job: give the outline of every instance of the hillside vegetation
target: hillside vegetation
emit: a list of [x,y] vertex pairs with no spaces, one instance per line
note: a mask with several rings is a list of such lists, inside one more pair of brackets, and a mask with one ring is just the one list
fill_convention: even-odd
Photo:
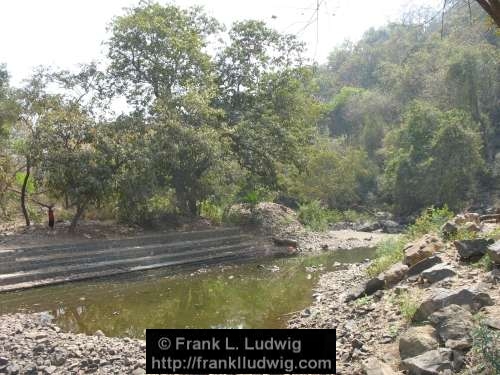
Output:
[[470,12],[466,1],[455,1],[448,7],[442,28],[440,18],[421,9],[404,15],[402,21],[367,31],[358,43],[348,42],[332,51],[326,65],[311,64],[303,58],[304,46],[294,35],[280,34],[261,21],[237,21],[228,30],[198,7],[185,9],[176,6],[145,2],[112,19],[106,57],[103,61],[84,64],[77,73],[41,67],[19,87],[11,87],[6,66],[0,68],[0,213],[5,219],[23,213],[27,225],[40,219],[40,205],[63,207],[59,214],[72,219],[72,230],[89,211],[95,217],[147,225],[166,217],[203,215],[220,222],[234,203],[280,202],[303,211],[302,216],[321,223],[339,220],[344,212],[388,210],[401,217],[415,215],[428,205],[445,206],[457,211],[477,203],[494,204],[500,134],[500,37],[483,11],[475,5]]

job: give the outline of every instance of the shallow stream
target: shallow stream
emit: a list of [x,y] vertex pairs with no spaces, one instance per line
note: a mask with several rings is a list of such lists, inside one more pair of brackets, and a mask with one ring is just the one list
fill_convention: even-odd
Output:
[[321,274],[347,263],[356,263],[373,257],[374,250],[367,247],[349,250],[340,250],[313,257],[267,259],[236,266],[226,266],[173,274],[165,270],[125,277],[77,282],[10,293],[0,294],[0,314],[19,312],[47,312],[54,316],[56,323],[65,330],[76,332],[92,333],[101,329],[107,336],[124,336],[142,338],[146,328],[206,328],[213,327],[256,328],[284,328],[291,313],[302,310],[311,304],[313,290]]

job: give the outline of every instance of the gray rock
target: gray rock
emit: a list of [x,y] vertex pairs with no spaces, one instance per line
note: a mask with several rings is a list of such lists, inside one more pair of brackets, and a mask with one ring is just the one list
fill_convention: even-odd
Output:
[[377,359],[372,357],[367,360],[363,363],[363,369],[366,375],[395,375],[398,374],[394,371],[393,371],[391,367],[383,362]]
[[424,279],[431,283],[434,283],[442,280],[448,277],[456,276],[456,273],[451,266],[447,265],[441,263],[433,266],[430,268],[422,272],[421,275]]
[[398,223],[392,220],[380,220],[379,223],[383,233],[396,234],[403,232],[404,228],[403,226],[402,226]]
[[437,264],[442,263],[442,259],[438,256],[432,256],[430,257],[425,259],[417,263],[408,269],[407,274],[409,277],[414,276],[419,274],[426,269],[427,269]]
[[447,347],[454,350],[468,350],[472,345],[472,338],[470,334],[474,326],[473,323],[473,316],[469,310],[459,305],[450,305],[437,311],[430,315],[428,319],[436,329],[440,339],[445,345]]
[[484,255],[485,255],[488,247],[493,241],[489,239],[478,238],[480,239],[477,239],[454,241],[454,244],[457,250],[461,260],[476,260],[480,259]]
[[365,223],[358,225],[356,229],[359,231],[366,232],[372,232],[377,230],[381,228],[381,226],[379,222],[371,222],[369,223]]
[[11,364],[6,367],[6,373],[9,375],[16,375],[20,373],[20,367],[16,364]]
[[0,355],[0,369],[4,367],[9,363],[9,359],[5,357],[1,357]]
[[452,221],[447,221],[441,228],[441,232],[445,238],[448,238],[454,235],[458,232],[458,226]]
[[376,277],[369,280],[365,283],[357,287],[350,292],[346,297],[344,301],[349,302],[357,299],[361,297],[374,294],[375,292],[384,288],[385,284],[384,278],[380,275]]
[[105,337],[105,334],[102,332],[104,331],[98,330],[94,333],[94,336],[101,337]]
[[401,359],[404,359],[417,356],[431,350],[437,349],[439,346],[436,331],[431,325],[427,325],[425,326],[417,326],[411,327],[404,333],[400,336],[399,345],[399,350]]
[[59,366],[63,365],[66,361],[67,357],[66,353],[65,353],[61,351],[57,351],[51,355],[51,359],[50,360],[51,364],[55,366]]
[[497,241],[488,247],[487,251],[490,258],[491,258],[492,262],[498,265],[500,265],[500,240],[498,241]]
[[434,292],[428,299],[421,303],[414,316],[413,320],[420,321],[425,319],[434,312],[440,309],[453,304],[460,305],[467,305],[472,311],[476,311],[484,306],[494,305],[490,296],[485,292],[476,289],[466,288],[451,290],[441,288],[437,288]]
[[451,350],[447,348],[437,348],[439,349],[432,350],[415,357],[404,359],[402,362],[402,366],[412,375],[439,375],[443,370],[452,369],[452,356],[453,354]]

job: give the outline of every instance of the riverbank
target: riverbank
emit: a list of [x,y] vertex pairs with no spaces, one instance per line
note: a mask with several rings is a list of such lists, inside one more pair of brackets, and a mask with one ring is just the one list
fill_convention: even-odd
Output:
[[[337,328],[337,366],[338,374],[394,375],[405,369],[410,374],[449,374],[453,373],[495,375],[494,369],[487,368],[481,355],[481,342],[474,335],[477,329],[483,326],[494,331],[500,329],[500,266],[494,266],[492,271],[485,269],[481,263],[476,264],[463,257],[453,242],[441,244],[432,255],[436,261],[425,261],[430,253],[423,257],[423,262],[411,267],[397,266],[378,278],[369,279],[366,271],[369,263],[351,265],[345,270],[334,271],[322,275],[314,291],[315,301],[310,307],[292,317],[289,322],[289,328]],[[368,296],[362,296],[361,290],[369,291],[368,285],[372,286]],[[427,248],[418,243],[416,249],[425,252]],[[377,287],[373,281],[386,280]],[[392,285],[387,289],[388,279]],[[408,248],[407,253],[415,248]],[[464,242],[469,245],[475,242]]]
[[0,373],[33,375],[38,374],[86,374],[90,373],[107,374],[145,374],[145,341],[126,338],[110,338],[99,332],[91,336],[83,334],[77,334],[62,332],[60,328],[51,322],[49,316],[43,314],[21,314],[5,315],[0,317]]

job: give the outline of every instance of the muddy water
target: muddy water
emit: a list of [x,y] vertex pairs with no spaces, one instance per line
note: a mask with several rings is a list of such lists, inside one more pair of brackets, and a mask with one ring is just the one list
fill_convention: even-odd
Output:
[[164,270],[133,277],[97,280],[67,284],[4,294],[0,294],[0,314],[16,312],[36,312],[47,311],[54,317],[58,325],[67,331],[90,333],[100,330],[109,336],[143,337],[145,328],[198,328],[219,327],[274,328],[284,327],[290,313],[306,308],[312,301],[312,291],[320,274],[337,267],[343,267],[337,263],[356,263],[373,256],[374,250],[365,248],[342,250],[314,257],[278,259],[263,261],[236,266],[228,266],[207,270],[200,270],[190,273],[167,274]]

